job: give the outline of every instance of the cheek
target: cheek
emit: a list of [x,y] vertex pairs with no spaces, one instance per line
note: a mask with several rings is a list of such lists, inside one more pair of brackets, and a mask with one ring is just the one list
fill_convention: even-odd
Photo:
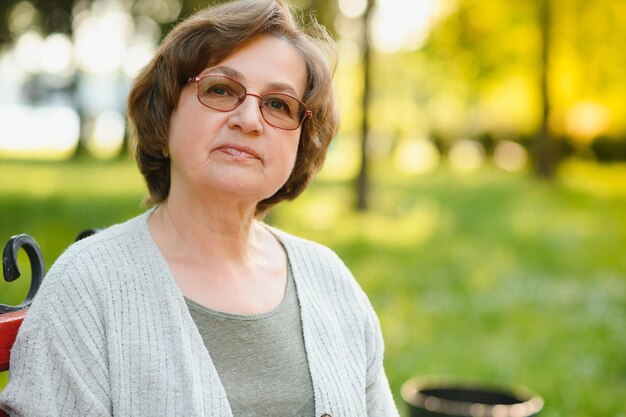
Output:
[[171,151],[172,151],[179,147],[183,138],[187,137],[189,133],[188,131],[189,123],[185,119],[185,114],[180,112],[180,109],[176,109],[172,114],[170,121],[168,136],[168,144]]
[[271,151],[273,163],[272,175],[274,176],[275,180],[279,182],[281,187],[285,183],[286,183],[294,169],[297,158],[298,148],[298,138],[284,138],[283,136],[281,145],[276,147]]
[[199,133],[201,133],[207,129],[207,122],[212,119],[207,117],[206,109],[198,103],[196,96],[187,91],[183,91],[176,106],[171,115],[169,129],[169,139],[173,139],[178,142],[183,141],[188,141]]
[[284,164],[288,166],[289,172],[293,170],[297,157],[299,144],[299,140],[297,138],[292,141],[290,141],[289,146],[287,146],[283,154],[283,158]]
[[199,156],[211,143],[212,138],[216,136],[216,127],[215,123],[211,124],[209,119],[192,111],[191,112],[174,114],[171,119],[169,128],[168,139],[170,150],[175,153],[195,153]]

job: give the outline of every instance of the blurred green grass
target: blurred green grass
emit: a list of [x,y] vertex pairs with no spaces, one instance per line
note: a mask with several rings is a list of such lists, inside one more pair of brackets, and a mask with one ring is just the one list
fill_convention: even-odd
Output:
[[[268,221],[290,232],[329,245],[343,258],[372,300],[379,315],[386,341],[386,368],[400,411],[407,412],[399,396],[400,385],[410,377],[432,375],[475,377],[497,382],[527,385],[541,394],[547,403],[541,416],[626,416],[622,402],[626,392],[626,165],[601,166],[582,162],[567,162],[554,182],[541,182],[523,174],[505,173],[488,166],[473,174],[458,175],[443,168],[427,176],[401,176],[393,167],[379,161],[374,175],[372,211],[362,215],[351,211],[353,197],[349,183],[319,178],[298,200],[277,206]],[[22,231],[33,235],[41,244],[48,267],[83,228],[104,226],[121,221],[141,212],[140,202],[145,193],[142,180],[129,160],[104,163],[85,160],[62,163],[0,162],[0,241]],[[12,284],[0,283],[0,303],[18,303],[25,292],[27,279]]]

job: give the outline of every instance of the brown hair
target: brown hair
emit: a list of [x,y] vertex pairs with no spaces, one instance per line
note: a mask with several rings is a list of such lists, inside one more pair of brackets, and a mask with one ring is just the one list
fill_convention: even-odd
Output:
[[290,200],[298,196],[306,187],[312,178],[322,167],[330,141],[336,132],[338,120],[331,82],[336,62],[336,48],[334,42],[325,29],[314,21],[305,28],[297,22],[285,0],[238,0],[213,7],[209,7],[182,21],[165,37],[153,59],[138,75],[131,89],[128,100],[128,112],[132,146],[139,168],[147,183],[150,195],[146,202],[157,205],[168,197],[170,185],[170,160],[163,154],[167,146],[170,117],[177,104],[179,96],[189,77],[195,76],[208,66],[215,65],[257,36],[268,35],[285,39],[300,51],[307,67],[307,83],[303,100],[314,115],[303,124],[294,169],[285,184],[273,195],[257,204],[256,213],[260,217],[281,200]]

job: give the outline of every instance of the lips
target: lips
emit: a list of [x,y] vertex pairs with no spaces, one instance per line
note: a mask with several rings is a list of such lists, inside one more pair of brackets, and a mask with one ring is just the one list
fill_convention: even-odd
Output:
[[258,153],[253,149],[249,147],[245,146],[235,145],[229,144],[225,144],[215,149],[218,151],[234,157],[244,158],[249,159],[261,159]]

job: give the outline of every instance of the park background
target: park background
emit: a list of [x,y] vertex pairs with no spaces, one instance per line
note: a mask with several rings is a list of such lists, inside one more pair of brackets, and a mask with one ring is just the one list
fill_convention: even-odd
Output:
[[[333,33],[339,48],[336,87],[342,122],[322,172],[298,200],[277,206],[267,221],[292,233],[324,243],[339,252],[369,296],[380,318],[386,342],[386,368],[398,407],[406,416],[407,410],[400,397],[400,385],[410,377],[438,375],[528,386],[542,394],[546,404],[541,416],[626,416],[626,201],[626,3],[609,0],[522,0],[513,2],[501,0],[294,0],[305,21],[312,12]],[[0,12],[0,241],[25,231],[39,240],[48,267],[85,227],[103,227],[141,213],[144,184],[125,148],[124,99],[133,76],[153,53],[161,38],[177,20],[208,3],[196,0],[2,0]],[[23,253],[19,261],[26,276],[10,284],[0,282],[0,303],[18,304],[28,289],[28,263]]]

